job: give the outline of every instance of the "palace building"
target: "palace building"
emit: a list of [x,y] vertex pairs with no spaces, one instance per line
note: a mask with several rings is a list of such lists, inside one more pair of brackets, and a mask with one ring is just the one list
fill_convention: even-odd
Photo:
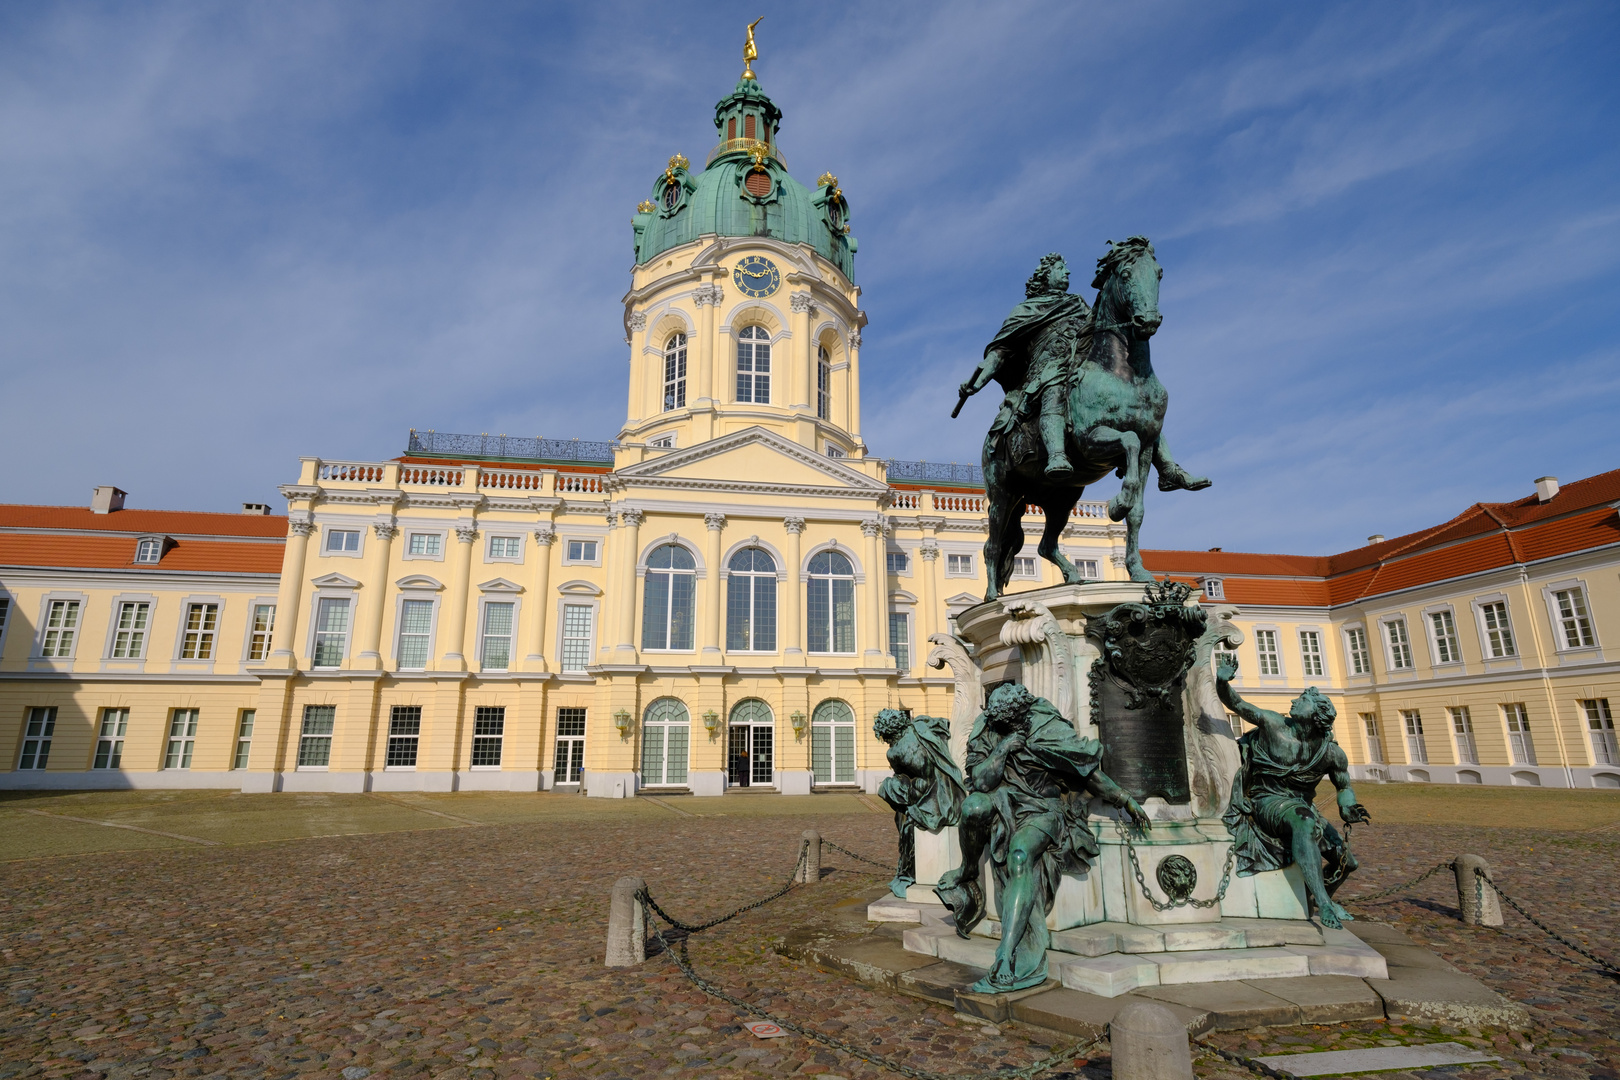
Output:
[[[782,114],[749,71],[715,107],[716,140],[700,171],[675,154],[632,219],[636,262],[623,310],[629,362],[625,422],[612,443],[410,432],[405,454],[367,462],[303,458],[282,517],[250,505],[239,515],[126,509],[124,492],[103,486],[88,507],[0,506],[0,754],[0,786],[16,788],[225,787],[246,791],[577,790],[595,797],[873,789],[889,773],[870,721],[885,706],[949,716],[950,672],[929,667],[930,641],[984,595],[984,496],[978,468],[883,459],[867,447],[860,408],[861,311],[847,201],[831,172],[812,189],[791,177],[777,140]],[[1562,486],[1547,477],[1518,502],[1477,505],[1436,527],[1328,557],[1149,550],[1148,568],[1196,585],[1242,629],[1239,688],[1258,705],[1280,709],[1307,685],[1320,685],[1339,710],[1338,736],[1362,778],[1439,783],[1620,787],[1611,700],[1620,706],[1620,669],[1603,651],[1620,647],[1620,471]],[[1089,579],[1123,581],[1124,530],[1090,501],[1076,508],[1062,546]],[[1012,592],[1060,583],[1030,544],[1019,560]]]

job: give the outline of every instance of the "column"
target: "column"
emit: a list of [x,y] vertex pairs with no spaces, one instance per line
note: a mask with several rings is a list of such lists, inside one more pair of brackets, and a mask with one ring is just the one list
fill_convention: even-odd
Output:
[[793,369],[783,374],[790,377],[785,384],[788,400],[783,404],[793,407],[813,408],[813,374],[815,365],[814,344],[810,339],[810,325],[812,298],[810,292],[797,292],[790,296],[792,344],[791,354]]
[[869,627],[865,635],[864,662],[867,667],[890,666],[891,660],[886,650],[887,630],[887,575],[882,544],[883,522],[881,518],[869,518],[861,522],[861,529],[865,542],[866,584],[867,600],[861,621]]
[[848,340],[848,360],[849,366],[847,380],[849,423],[848,431],[864,446],[864,440],[861,435],[860,391],[859,366],[859,350],[861,342],[861,332],[857,329],[850,332]]
[[914,667],[920,670],[924,665],[927,655],[927,638],[930,633],[944,632],[943,615],[938,608],[935,576],[940,552],[930,539],[925,541],[918,553],[921,563],[914,569],[920,580],[920,606],[913,630],[913,648]]
[[296,670],[298,665],[294,650],[308,544],[314,528],[307,511],[292,513],[278,592],[276,616],[273,632],[273,648],[266,664],[271,667]]
[[803,517],[789,517],[783,520],[787,535],[785,558],[788,564],[784,569],[784,594],[781,598],[780,608],[782,621],[779,627],[779,639],[782,643],[785,665],[790,666],[802,665],[804,661],[803,639],[804,621],[801,609],[804,592],[802,573],[802,535],[806,523]]
[[722,595],[721,580],[722,534],[726,521],[724,513],[710,512],[704,515],[707,532],[705,593],[701,634],[703,663],[716,663],[720,661],[721,648],[720,644]]
[[392,542],[399,530],[391,519],[373,523],[374,540],[366,552],[365,580],[360,599],[361,612],[357,613],[355,660],[351,665],[353,669],[378,671],[385,667],[379,650],[387,595],[387,580]]
[[550,524],[534,529],[533,536],[536,545],[535,558],[534,592],[530,599],[530,634],[529,651],[524,662],[524,669],[533,672],[548,671],[546,656],[548,649],[546,635],[547,617],[552,601],[549,591],[549,576],[552,548],[555,541],[555,531]]
[[700,285],[694,290],[693,301],[698,317],[697,340],[691,344],[695,346],[696,373],[694,403],[711,402],[715,399],[715,343],[718,297],[714,295],[718,290],[712,285]]
[[614,577],[617,584],[618,596],[612,600],[616,609],[617,637],[612,658],[614,663],[633,664],[637,662],[636,633],[634,622],[637,583],[635,569],[639,551],[639,527],[644,519],[644,512],[634,509],[619,510],[619,543],[616,558],[618,563]]
[[465,646],[470,570],[473,546],[477,532],[475,523],[466,522],[457,524],[455,531],[458,542],[455,551],[451,587],[441,614],[440,640],[441,650],[438,670],[467,671],[468,666],[463,650]]
[[628,325],[630,333],[626,340],[629,349],[628,372],[628,396],[627,417],[629,422],[634,423],[651,414],[646,409],[649,391],[648,384],[653,381],[648,376],[644,347],[646,342],[643,336],[638,342],[638,335],[644,334],[647,323],[645,312],[636,312],[629,316]]

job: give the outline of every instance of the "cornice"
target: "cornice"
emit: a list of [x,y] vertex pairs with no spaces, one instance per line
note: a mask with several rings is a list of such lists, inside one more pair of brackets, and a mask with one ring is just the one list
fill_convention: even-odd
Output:
[[288,501],[307,500],[312,501],[321,495],[322,491],[321,487],[290,484],[280,486],[278,490]]
[[[663,477],[663,473],[726,454],[749,445],[763,445],[840,483],[843,488],[826,488],[827,495],[847,488],[867,497],[890,495],[889,486],[831,458],[789,440],[759,425],[753,425],[743,430],[682,449],[678,449],[613,473],[611,484],[620,488],[631,483],[659,486],[688,485],[695,482]],[[757,481],[696,481],[695,483],[713,486],[715,490],[733,490],[766,491]],[[813,494],[824,492],[818,485],[776,485],[780,494]]]

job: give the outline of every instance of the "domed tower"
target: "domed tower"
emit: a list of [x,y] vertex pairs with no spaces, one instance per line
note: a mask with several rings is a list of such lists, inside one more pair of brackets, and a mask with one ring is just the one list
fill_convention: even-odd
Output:
[[791,177],[777,140],[783,114],[757,81],[749,63],[735,87],[715,107],[716,142],[699,173],[682,153],[671,157],[632,219],[636,265],[625,303],[625,330],[631,350],[628,416],[619,436],[621,443],[655,450],[684,448],[757,425],[830,457],[859,459],[867,453],[859,429],[859,333],[865,322],[852,272],[857,240],[849,234],[848,205],[835,176],[825,172],[813,190]]

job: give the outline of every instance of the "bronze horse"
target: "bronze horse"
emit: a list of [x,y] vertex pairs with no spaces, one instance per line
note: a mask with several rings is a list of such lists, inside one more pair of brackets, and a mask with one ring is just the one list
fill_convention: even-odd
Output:
[[[1154,581],[1140,559],[1139,538],[1148,468],[1157,467],[1159,490],[1198,490],[1210,486],[1210,479],[1189,475],[1173,460],[1161,434],[1169,396],[1152,368],[1149,342],[1163,320],[1157,308],[1161,270],[1148,238],[1136,236],[1116,245],[1100,260],[1092,285],[1098,290],[1095,306],[1086,314],[1083,302],[1076,304],[1069,357],[1064,448],[1069,462],[1049,464],[1047,444],[1027,415],[1009,426],[998,421],[984,441],[983,459],[989,525],[984,558],[989,585],[984,599],[994,600],[1004,591],[1024,541],[1022,518],[1028,503],[1044,508],[1045,526],[1037,551],[1060,568],[1067,584],[1083,581],[1080,571],[1060,552],[1059,538],[1086,486],[1113,472],[1124,480],[1121,489],[1108,503],[1109,517],[1127,524],[1126,567],[1133,582]],[[1039,361],[1026,353],[1023,364],[1006,365],[987,348],[987,360],[962,389],[964,398],[993,377],[1010,394],[1023,391],[1030,364]],[[1041,266],[1066,290],[1067,268],[1051,255]]]

